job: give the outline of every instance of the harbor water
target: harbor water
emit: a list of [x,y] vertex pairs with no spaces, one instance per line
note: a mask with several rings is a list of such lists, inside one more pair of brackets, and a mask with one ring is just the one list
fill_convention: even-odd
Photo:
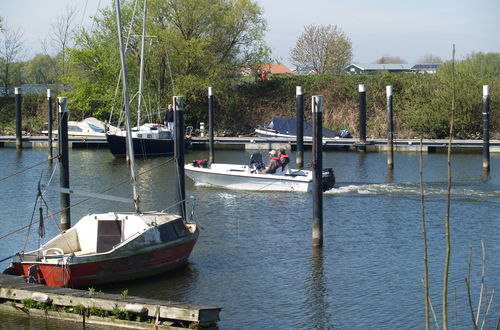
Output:
[[[424,329],[425,325],[422,207],[420,193],[419,153],[395,153],[393,172],[386,171],[386,153],[329,152],[323,154],[323,166],[334,168],[337,180],[336,188],[324,194],[324,245],[322,249],[312,248],[312,195],[305,193],[236,191],[196,185],[186,178],[187,203],[201,229],[199,239],[186,266],[174,272],[147,279],[98,287],[103,292],[119,293],[128,290],[128,295],[222,307],[219,329]],[[483,304],[494,296],[486,322],[486,329],[494,329],[500,309],[500,154],[491,154],[491,172],[483,174],[481,154],[452,154],[452,194],[450,218],[451,257],[448,286],[448,320],[451,329],[471,329],[472,325],[465,278],[470,276],[472,302],[475,311],[479,302],[484,244],[485,262]],[[20,152],[1,148],[0,187],[0,237],[38,219],[38,206],[34,209],[38,183],[59,186],[59,169],[56,162],[51,166],[44,164],[8,178],[11,174],[47,159],[46,150],[27,149]],[[447,154],[423,154],[424,210],[427,235],[431,302],[440,324],[445,252],[445,226],[447,191]],[[132,196],[125,159],[114,159],[109,150],[76,150],[70,150],[70,185],[74,189],[126,197]],[[174,162],[166,158],[137,159],[142,210],[164,210],[174,205],[176,180]],[[38,238],[39,224],[15,233],[0,239],[0,260],[23,250],[28,252],[57,233],[58,215],[44,221],[45,238]],[[13,314],[0,313],[0,329],[50,329],[83,328],[83,326],[60,321],[31,319]],[[103,200],[91,200],[71,195],[71,218],[73,223],[87,213],[133,210],[131,205]],[[217,150],[215,156],[218,162],[247,163],[251,152]],[[59,193],[46,191],[42,196],[44,213],[60,210]],[[186,161],[209,157],[207,152],[196,151],[186,155]],[[9,266],[9,259],[0,263],[1,271]],[[311,153],[305,152],[305,163],[311,160]],[[484,304],[481,308],[481,321],[486,309]],[[291,151],[291,165],[296,161]]]

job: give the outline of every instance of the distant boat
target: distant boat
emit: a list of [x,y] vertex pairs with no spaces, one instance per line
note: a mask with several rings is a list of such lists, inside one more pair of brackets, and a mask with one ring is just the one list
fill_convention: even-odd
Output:
[[[80,137],[84,138],[93,137],[100,137],[104,138],[106,136],[106,132],[111,133],[116,133],[120,131],[120,129],[114,126],[108,125],[101,121],[93,117],[88,117],[81,121],[68,121],[68,137]],[[52,132],[53,136],[58,134],[58,130],[53,130]],[[42,134],[48,135],[48,131],[42,131]]]
[[[259,126],[255,129],[255,133],[260,137],[273,138],[297,138],[297,118],[281,118],[277,117],[272,119],[270,123],[266,126]],[[346,130],[343,130],[339,132],[334,131],[327,128],[323,127],[323,138],[352,138],[351,134]],[[303,138],[312,138],[313,132],[313,126],[311,122],[304,122],[303,131]]]
[[[134,202],[136,212],[112,212],[86,215],[71,228],[62,232],[35,250],[28,252],[19,252],[13,258],[11,265],[4,273],[25,276],[28,281],[54,286],[64,286],[79,287],[111,282],[130,280],[153,275],[170,270],[185,264],[198,238],[199,230],[195,223],[187,222],[184,211],[179,215],[160,212],[140,212],[139,207],[140,201],[135,182],[134,152],[130,149],[129,154],[131,178],[134,195],[133,199],[127,200],[118,197],[106,196],[107,199],[125,202]],[[125,78],[123,82],[125,92],[127,125],[130,129],[130,114],[128,90]],[[124,74],[126,71],[121,34],[119,34],[122,68]],[[116,1],[118,27],[121,31],[119,0]],[[59,188],[63,193],[77,193],[72,189]],[[127,143],[131,145],[131,135],[126,133]]]
[[[174,141],[169,130],[164,125],[156,124],[144,124],[137,129],[136,127],[132,128],[132,137],[135,156],[149,157],[156,156],[168,156],[174,154]],[[114,157],[122,157],[126,156],[126,131],[120,131],[113,134],[106,134],[107,144]],[[186,141],[189,147],[189,140]]]
[[[265,191],[285,191],[308,192],[312,192],[313,172],[309,170],[296,170],[290,169],[286,170],[278,169],[275,174],[268,174],[257,171],[253,165],[255,163],[261,163],[262,157],[255,156],[260,153],[253,153],[249,165],[216,163],[199,166],[197,163],[185,164],[186,175],[196,183],[236,190]],[[323,192],[333,188],[335,183],[335,176],[332,168],[323,169]]]

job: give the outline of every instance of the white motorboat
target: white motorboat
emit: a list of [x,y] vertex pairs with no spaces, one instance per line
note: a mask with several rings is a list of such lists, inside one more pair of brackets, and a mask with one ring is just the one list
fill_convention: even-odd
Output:
[[[68,137],[81,137],[85,138],[90,137],[105,137],[106,132],[114,134],[120,131],[120,129],[114,126],[108,125],[101,121],[93,117],[88,117],[81,121],[68,121]],[[53,130],[52,133],[54,135],[58,135],[58,130]],[[42,134],[48,135],[48,131],[42,131]]]
[[[206,163],[206,167],[199,165],[196,161],[190,164],[185,164],[186,175],[190,178],[197,184],[204,185],[208,185],[230,189],[239,190],[264,191],[287,191],[312,192],[313,176],[313,172],[309,170],[298,170],[288,169],[284,171],[280,169],[275,174],[268,174],[259,172],[249,165],[216,163],[210,164]],[[332,189],[335,183],[335,177],[332,168],[323,169],[323,192]]]

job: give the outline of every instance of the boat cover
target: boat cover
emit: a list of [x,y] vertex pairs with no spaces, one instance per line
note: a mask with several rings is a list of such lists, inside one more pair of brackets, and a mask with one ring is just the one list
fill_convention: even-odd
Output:
[[[277,117],[272,119],[272,120],[268,126],[268,128],[275,130],[282,134],[287,134],[295,136],[297,135],[297,118],[283,118]],[[312,137],[313,133],[313,126],[312,122],[304,122],[304,126],[303,135]],[[323,137],[333,138],[340,135],[338,132],[323,127]]]

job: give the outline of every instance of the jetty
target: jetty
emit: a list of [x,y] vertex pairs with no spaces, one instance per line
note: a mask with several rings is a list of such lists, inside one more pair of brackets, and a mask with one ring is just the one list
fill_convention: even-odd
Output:
[[86,291],[67,288],[50,287],[32,283],[27,283],[22,276],[0,274],[0,310],[8,312],[16,312],[51,319],[65,320],[85,324],[95,324],[109,326],[143,329],[182,329],[195,327],[202,329],[217,329],[221,307],[196,305],[116,294],[97,292],[90,289]]
[[[238,137],[214,137],[214,148],[221,150],[266,150],[284,148],[288,150],[295,150],[296,146],[296,140],[288,138],[266,138],[247,136],[240,136]],[[323,141],[323,150],[327,151],[331,150],[381,152],[387,151],[389,147],[386,139],[373,139],[367,138],[363,144],[357,138],[325,138]],[[68,142],[69,148],[84,148],[88,149],[93,148],[97,149],[102,148],[107,148],[107,142],[105,137],[94,137],[69,137]],[[483,140],[466,140],[454,139],[452,142],[452,150],[455,152],[481,152],[483,145]],[[420,151],[420,139],[399,139],[395,138],[393,144],[394,150],[398,152],[415,152]],[[446,152],[448,145],[448,139],[422,139],[422,148],[423,152]],[[48,141],[46,136],[24,136],[22,139],[23,148],[37,148],[46,149],[48,146]],[[191,137],[192,149],[197,150],[204,150],[208,149],[209,143],[209,137]],[[0,148],[16,148],[16,136],[0,136]],[[492,153],[500,153],[500,140],[489,140],[489,151]],[[304,138],[304,147],[310,149],[312,145],[312,138]]]

